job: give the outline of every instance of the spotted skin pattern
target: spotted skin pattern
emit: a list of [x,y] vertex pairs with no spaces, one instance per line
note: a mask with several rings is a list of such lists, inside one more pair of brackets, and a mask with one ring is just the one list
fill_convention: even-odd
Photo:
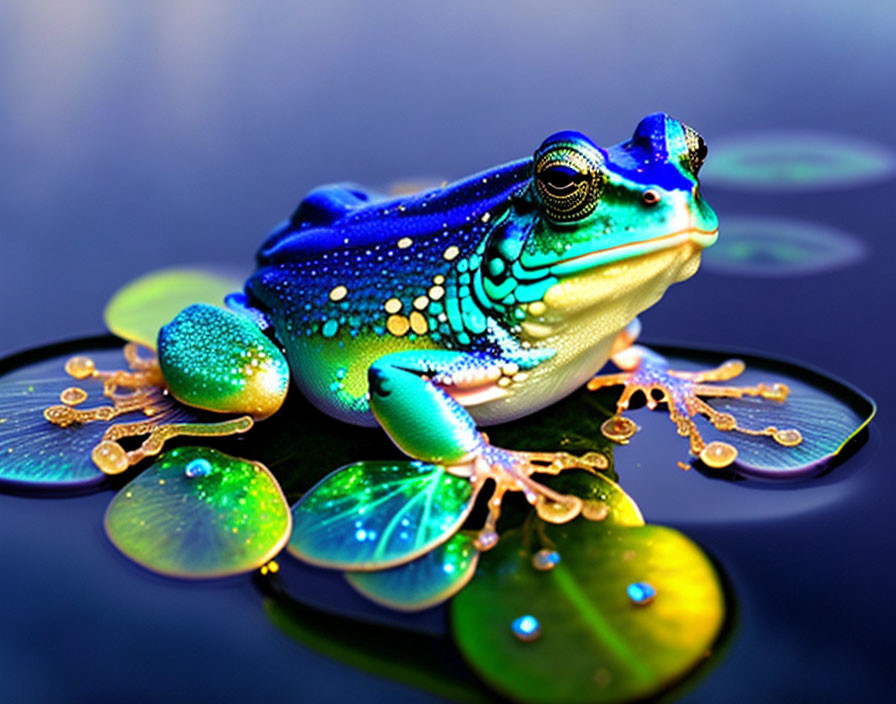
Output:
[[[472,481],[475,494],[488,478],[496,483],[484,536],[494,528],[504,492],[521,490],[545,519],[563,523],[581,512],[582,504],[535,482],[530,475],[574,466],[598,469],[607,465],[605,457],[573,458],[562,453],[520,453],[491,446],[478,427],[526,416],[554,402],[588,382],[610,357],[623,351],[635,340],[636,315],[661,299],[667,287],[696,273],[701,251],[717,239],[717,217],[701,197],[697,175],[707,153],[704,141],[693,129],[661,112],[643,118],[629,141],[603,149],[578,132],[559,132],[546,139],[532,156],[417,195],[384,199],[351,184],[324,186],[309,193],[289,220],[270,233],[257,254],[257,268],[241,292],[230,297],[231,314],[251,321],[259,338],[272,339],[283,352],[294,382],[316,407],[336,418],[355,424],[381,426],[404,452],[416,460],[440,465]],[[649,380],[635,372],[591,381],[592,387],[625,382],[632,392],[666,384],[688,399],[702,378],[684,382],[651,366]],[[699,455],[704,446],[692,422],[691,450]],[[225,373],[229,357],[221,353],[222,363],[203,357],[204,363]],[[621,421],[609,429],[628,432]],[[688,404],[697,413],[706,405]]]
[[[591,339],[577,349],[565,349],[563,311],[550,310],[544,297],[565,280],[568,288],[588,266],[568,262],[608,247],[619,252],[595,263],[596,268],[629,258],[625,245],[637,245],[631,253],[638,258],[666,248],[666,243],[652,244],[672,232],[698,233],[667,244],[684,252],[658,271],[656,289],[643,298],[657,298],[669,283],[692,274],[700,248],[714,240],[715,216],[697,195],[693,165],[697,148],[685,136],[694,131],[662,113],[645,118],[630,141],[604,151],[579,133],[563,132],[548,139],[533,158],[520,160],[445,187],[402,199],[378,201],[353,185],[318,188],[302,202],[293,217],[270,235],[258,254],[259,268],[246,285],[247,298],[267,314],[300,388],[319,408],[347,422],[375,425],[368,394],[368,371],[389,354],[411,352],[419,356],[417,374],[431,375],[440,387],[481,386],[461,402],[478,422],[489,423],[522,416],[550,403],[580,385],[605,362],[612,341],[642,307],[637,298]],[[569,153],[588,155],[590,185],[599,180],[599,193],[584,192],[583,214],[546,212],[534,172],[539,155],[554,167]],[[647,204],[642,193],[649,187],[665,192],[667,203]],[[430,350],[454,351],[435,366],[426,354]],[[615,281],[608,292],[618,296],[619,288]],[[552,265],[567,261],[559,273]],[[590,326],[576,326],[587,335]],[[600,301],[592,314],[600,315]]]

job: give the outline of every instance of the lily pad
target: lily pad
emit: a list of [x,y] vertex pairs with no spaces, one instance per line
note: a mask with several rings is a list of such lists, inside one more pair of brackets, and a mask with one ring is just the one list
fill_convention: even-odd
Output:
[[124,339],[141,343],[154,349],[159,329],[171,320],[182,310],[191,304],[202,303],[224,307],[224,298],[230,293],[241,290],[245,277],[202,269],[173,268],[150,273],[131,282],[115,293],[105,308],[104,319],[109,330]]
[[702,170],[701,177],[707,184],[718,185],[749,190],[792,192],[864,185],[888,179],[896,173],[896,156],[885,146],[847,135],[802,131],[777,131],[752,133],[715,141],[711,148],[711,156]]
[[443,467],[415,461],[371,462],[352,464],[336,470],[311,489],[292,509],[294,529],[288,548],[291,554],[309,563],[326,567],[355,570],[379,570],[411,561],[447,540],[457,531],[472,508],[475,497],[470,480],[451,475]]
[[270,561],[285,545],[291,529],[291,516],[284,496],[270,472],[262,465],[233,457],[209,448],[184,446],[167,452],[139,477],[123,488],[110,504],[105,517],[106,532],[113,544],[127,556],[150,570],[172,576],[195,578],[221,577],[251,571]]
[[473,538],[463,533],[458,533],[428,553],[408,563],[386,570],[367,572],[346,572],[345,576],[349,583],[362,594],[375,602],[396,610],[411,611],[421,610],[446,601],[463,588],[474,575],[480,552],[473,546]]
[[741,385],[785,383],[791,390],[784,403],[755,398],[732,399],[722,398],[708,400],[711,405],[720,411],[734,415],[741,427],[757,429],[773,426],[780,429],[793,428],[799,431],[803,440],[794,447],[782,446],[767,436],[755,436],[715,429],[707,423],[700,428],[706,442],[721,441],[734,445],[739,452],[732,470],[744,476],[768,479],[799,478],[816,474],[824,470],[869,423],[877,410],[874,402],[860,391],[830,375],[793,362],[755,355],[734,354],[730,355],[676,347],[657,346],[653,348],[668,358],[671,368],[689,370],[712,367],[734,356],[746,362],[746,371],[729,383]]
[[[19,488],[61,490],[82,489],[102,484],[106,477],[91,460],[91,453],[110,423],[98,422],[59,427],[45,419],[44,409],[59,405],[61,396],[68,388],[80,409],[109,405],[108,399],[103,396],[103,382],[94,378],[76,379],[64,371],[66,362],[74,356],[90,357],[98,368],[107,369],[127,368],[118,342],[110,338],[96,338],[58,345],[4,359],[0,369],[0,484]],[[165,417],[170,422],[192,422],[208,415],[183,406],[175,406]],[[122,414],[114,419],[116,423],[145,421],[146,417],[140,412]]]
[[[560,558],[554,569],[538,570],[532,563],[533,548],[520,530],[504,535],[495,549],[483,556],[475,578],[450,603],[454,637],[466,659],[484,680],[511,698],[529,702],[619,702],[651,696],[680,679],[705,658],[723,624],[725,605],[720,581],[708,557],[680,532],[658,526],[625,527],[596,524],[579,519],[563,526],[545,526],[544,531]],[[643,598],[652,588],[653,598]]]
[[638,506],[630,496],[616,483],[602,473],[594,473],[583,471],[572,471],[568,470],[545,482],[553,489],[562,493],[576,496],[584,500],[582,515],[588,520],[599,521],[608,525],[637,526],[644,525],[644,519]]
[[853,236],[824,224],[791,219],[745,216],[727,216],[724,223],[724,237],[702,254],[702,266],[707,270],[724,274],[763,277],[788,277],[826,272],[860,262],[866,255],[867,249],[863,243]]

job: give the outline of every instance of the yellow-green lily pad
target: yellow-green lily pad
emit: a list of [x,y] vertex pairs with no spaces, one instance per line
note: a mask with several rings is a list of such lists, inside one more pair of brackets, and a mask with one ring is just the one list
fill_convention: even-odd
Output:
[[349,571],[345,573],[347,581],[362,594],[372,600],[389,608],[404,611],[418,611],[446,601],[463,588],[473,576],[479,555],[472,536],[466,533],[458,533],[431,551],[413,561],[386,570],[362,572]]
[[[722,587],[712,563],[697,545],[677,531],[658,526],[623,527],[578,520],[561,526],[545,525],[542,531],[513,531],[504,535],[496,548],[482,556],[475,578],[452,600],[451,617],[456,642],[467,660],[486,682],[513,699],[530,702],[622,702],[654,695],[684,676],[706,657],[722,625],[726,613]],[[554,550],[560,556],[553,569],[539,569],[532,559],[538,547]]]
[[601,472],[596,473],[568,470],[544,482],[557,492],[577,496],[583,500],[582,514],[587,520],[603,522],[608,525],[635,526],[642,526],[645,522],[638,505],[634,501],[619,485]]
[[130,282],[114,294],[104,310],[104,319],[108,329],[114,334],[126,340],[138,342],[154,349],[159,329],[171,320],[184,308],[195,303],[204,303],[223,307],[225,296],[242,288],[244,278],[233,274],[224,274],[202,269],[172,268],[151,273]]
[[289,508],[277,482],[263,465],[234,457],[209,448],[191,446],[174,449],[161,456],[151,467],[120,491],[109,505],[105,519],[106,533],[115,546],[131,559],[151,570],[165,575],[189,578],[222,577],[251,571],[270,561],[287,544],[292,524]]

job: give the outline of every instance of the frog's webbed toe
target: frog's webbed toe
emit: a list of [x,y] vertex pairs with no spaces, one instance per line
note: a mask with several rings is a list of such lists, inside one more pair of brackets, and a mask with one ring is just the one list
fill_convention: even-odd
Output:
[[[103,382],[103,403],[86,407],[79,405],[88,399],[88,394],[78,386],[68,387],[61,395],[62,404],[44,408],[43,417],[52,424],[64,428],[92,423],[106,424],[101,440],[93,448],[91,455],[94,463],[106,474],[119,474],[146,457],[159,454],[167,440],[180,436],[218,436],[244,432],[253,426],[253,419],[248,415],[221,421],[197,422],[198,414],[177,403],[167,389],[156,355],[151,351],[144,351],[135,343],[127,343],[123,350],[128,369],[100,370],[91,357],[80,355],[70,358],[65,365],[65,372],[76,380],[94,379]],[[135,449],[126,450],[120,442],[129,438],[144,438]]]
[[697,415],[702,415],[717,429],[750,435],[771,437],[778,444],[788,447],[798,445],[803,439],[797,429],[769,426],[762,428],[749,428],[742,426],[732,414],[718,411],[703,398],[733,398],[756,397],[779,403],[786,401],[790,388],[781,383],[747,385],[741,386],[715,383],[730,381],[743,373],[745,366],[741,360],[729,360],[715,368],[698,371],[679,371],[670,369],[665,359],[650,350],[636,346],[625,351],[613,359],[626,371],[593,377],[588,384],[588,389],[592,391],[609,386],[624,385],[624,389],[617,402],[617,413],[602,424],[601,431],[607,438],[624,444],[636,431],[635,423],[621,414],[628,408],[633,395],[643,393],[648,408],[654,409],[661,403],[667,404],[670,419],[675,423],[679,434],[689,438],[691,452],[712,468],[722,468],[731,465],[737,457],[737,449],[729,443],[717,441],[708,444],[704,441],[694,420]]
[[532,474],[545,474],[556,475],[567,469],[580,469],[596,473],[607,468],[609,464],[605,456],[597,452],[591,452],[578,456],[563,452],[535,452],[515,451],[496,447],[488,443],[487,437],[483,436],[482,445],[474,455],[464,462],[449,466],[447,471],[469,477],[479,489],[490,479],[494,481],[495,488],[488,502],[488,516],[475,541],[477,550],[488,550],[497,543],[498,537],[496,530],[504,496],[509,492],[521,491],[526,499],[535,509],[540,518],[550,523],[561,524],[572,520],[581,514],[591,520],[601,520],[607,514],[598,506],[593,506],[576,496],[559,493],[533,478]]

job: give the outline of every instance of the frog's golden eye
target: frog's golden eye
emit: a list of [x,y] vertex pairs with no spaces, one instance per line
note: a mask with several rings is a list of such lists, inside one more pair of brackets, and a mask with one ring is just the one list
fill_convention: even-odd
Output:
[[655,205],[659,203],[662,199],[662,195],[659,191],[652,189],[648,189],[642,192],[642,199],[645,204],[650,205]]
[[697,131],[686,125],[682,125],[684,131],[685,141],[687,148],[687,153],[685,157],[685,164],[692,173],[696,176],[704,162],[708,152],[708,148],[704,139]]
[[595,208],[599,199],[603,180],[599,166],[599,153],[586,154],[571,144],[560,143],[537,153],[534,170],[536,190],[548,217],[555,221],[569,221],[578,220],[590,214]]

